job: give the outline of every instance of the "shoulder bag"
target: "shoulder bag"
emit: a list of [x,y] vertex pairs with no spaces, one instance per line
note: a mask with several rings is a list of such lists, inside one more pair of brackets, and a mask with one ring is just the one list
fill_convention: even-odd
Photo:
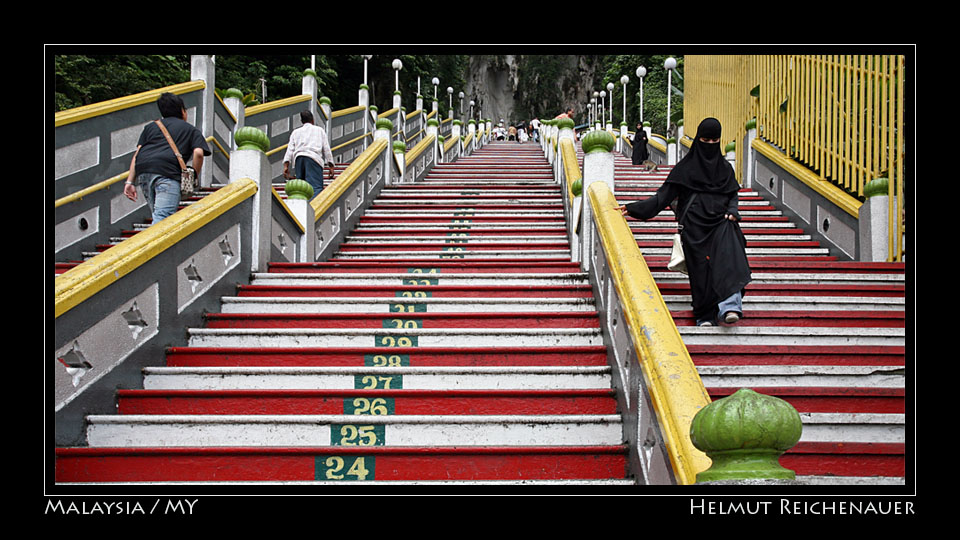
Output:
[[668,270],[680,272],[684,274],[688,274],[685,261],[681,238],[683,227],[681,223],[696,196],[696,192],[691,196],[683,212],[678,218],[678,232],[673,235],[673,242],[670,260],[667,266]]
[[186,166],[182,157],[167,130],[160,119],[155,121],[162,132],[177,158],[181,168],[181,177],[180,181],[181,193],[181,197],[191,197],[196,189],[196,171],[191,167]]

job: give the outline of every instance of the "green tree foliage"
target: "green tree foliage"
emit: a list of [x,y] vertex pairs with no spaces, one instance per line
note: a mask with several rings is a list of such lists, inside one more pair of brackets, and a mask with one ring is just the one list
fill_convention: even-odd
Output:
[[[683,57],[678,55],[609,55],[601,58],[602,68],[598,72],[603,74],[603,79],[596,84],[597,88],[605,88],[608,82],[614,82],[613,99],[614,128],[617,128],[623,118],[623,88],[619,79],[626,74],[629,78],[627,89],[627,116],[626,120],[629,130],[634,131],[640,118],[640,82],[636,74],[637,67],[643,66],[648,70],[643,82],[643,120],[650,123],[653,132],[665,135],[667,131],[667,73],[663,66],[666,59],[672,56],[679,62],[676,71],[683,72]],[[675,92],[671,101],[671,123],[675,123],[682,118],[683,98]],[[683,89],[682,81],[675,73],[671,82],[673,87]]]
[[56,55],[54,59],[54,100],[57,111],[81,106],[138,93],[189,80],[190,70],[189,56],[178,55]]
[[[612,55],[577,57],[566,55],[519,55],[515,118],[522,119],[537,117],[552,118],[565,106],[572,105],[582,110],[582,103],[563,103],[586,88],[605,89],[607,81],[615,84],[612,100],[608,97],[606,101],[614,104],[614,125],[618,127],[622,117],[622,74],[630,78],[627,88],[627,120],[629,129],[633,130],[640,117],[639,90],[636,68],[643,64],[648,72],[644,80],[644,120],[651,122],[654,132],[666,134],[666,74],[662,64],[669,55]],[[56,55],[54,59],[55,106],[58,111],[185,82],[190,77],[190,57],[185,55]],[[400,74],[402,105],[410,112],[415,106],[418,76],[425,109],[429,110],[434,96],[433,77],[439,78],[437,97],[441,116],[446,118],[449,100],[446,87],[454,88],[453,105],[459,112],[459,98],[456,94],[465,88],[470,56],[438,54],[391,55],[372,55],[367,64],[367,82],[370,92],[370,102],[383,112],[392,108],[395,83],[392,61],[398,57],[403,64]],[[311,55],[268,55],[228,54],[216,56],[216,85],[218,90],[236,88],[255,99],[250,104],[263,102],[263,90],[265,85],[267,102],[300,95],[304,70],[311,68]],[[318,79],[319,95],[330,97],[335,110],[356,105],[358,90],[364,79],[364,61],[361,55],[317,55],[314,69]],[[673,122],[682,117],[682,97],[675,94],[672,101]],[[579,66],[587,66],[595,75],[588,81]],[[682,79],[673,77],[673,85],[682,89]],[[681,74],[683,67],[683,56],[676,56]],[[582,102],[586,104],[590,96],[584,94]]]
[[[58,55],[54,57],[55,73],[55,105],[57,111],[186,82],[190,76],[190,56],[136,55]],[[421,92],[425,98],[425,107],[429,109],[433,94],[432,77],[440,78],[439,101],[441,112],[445,114],[448,107],[446,88],[452,86],[456,93],[464,89],[468,55],[373,55],[367,65],[367,84],[370,90],[371,103],[383,111],[391,109],[395,87],[392,63],[395,57],[401,59],[400,85],[403,106],[410,112],[415,106],[418,75],[421,79]],[[216,55],[216,86],[220,91],[235,87],[246,95],[253,94],[255,100],[251,104],[264,102],[264,86],[267,102],[301,94],[303,72],[311,67],[311,55]],[[363,82],[363,57],[359,55],[316,55],[314,70],[317,74],[319,95],[330,97],[335,110],[356,105],[359,87]],[[459,106],[458,97],[454,95],[454,108]]]

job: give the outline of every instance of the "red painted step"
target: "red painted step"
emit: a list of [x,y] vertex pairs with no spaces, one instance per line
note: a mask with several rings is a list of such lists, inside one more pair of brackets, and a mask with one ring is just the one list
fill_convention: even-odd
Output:
[[540,249],[562,250],[569,249],[569,245],[566,241],[550,242],[493,242],[475,243],[463,242],[458,238],[458,242],[408,242],[386,243],[356,243],[346,242],[340,245],[339,249],[341,253],[370,251],[387,251],[391,250],[413,252],[436,252],[448,248],[466,244],[470,251],[528,251]]
[[220,348],[174,347],[167,349],[167,365],[171,367],[217,367],[240,366],[274,367],[335,366],[347,367],[364,366],[415,366],[419,367],[440,366],[602,366],[607,364],[606,349],[602,346],[587,347],[515,347],[483,348],[431,348],[427,347],[405,348],[379,348],[373,347],[355,348]]
[[321,272],[394,273],[398,272],[450,274],[477,273],[496,273],[500,274],[519,273],[557,273],[580,272],[579,263],[572,263],[568,261],[527,259],[519,260],[491,260],[473,259],[461,262],[390,259],[380,259],[348,260],[340,259],[326,262],[310,263],[270,263],[269,268],[270,273],[300,273]]
[[447,415],[452,414],[477,415],[616,414],[616,403],[612,389],[542,390],[537,391],[501,390],[343,390],[118,390],[118,413],[123,414],[219,414],[223,415],[272,414],[312,415],[327,414],[371,414],[379,408],[394,415]]
[[627,474],[626,446],[544,447],[442,447],[420,448],[358,447],[281,448],[61,448],[56,451],[56,475],[58,482],[255,481],[376,480],[380,481],[421,480],[533,480],[625,478]]
[[904,366],[905,347],[895,346],[774,346],[689,345],[687,348],[695,364],[699,366],[736,365],[835,365]]
[[415,321],[418,328],[430,329],[435,328],[599,328],[599,320],[597,311],[588,312],[528,313],[338,313],[325,314],[211,313],[204,315],[208,328],[393,328],[406,321]]
[[[747,295],[805,296],[861,296],[884,297],[903,297],[905,289],[903,285],[873,284],[817,284],[795,283],[758,283],[752,282],[745,287]],[[659,288],[662,294],[690,294],[689,282],[678,282],[674,283],[658,283]]]
[[[866,412],[881,413],[896,413],[901,414],[905,412],[905,392],[903,388],[850,388],[846,387],[834,388],[808,387],[801,388],[793,387],[751,387],[755,392],[776,397],[788,402],[801,413],[811,413],[815,412],[826,413],[837,412],[860,413]],[[733,394],[738,389],[730,388],[706,388],[713,401]]]
[[[897,327],[901,328],[905,327],[905,311],[820,311],[816,310],[806,311],[779,311],[753,310],[746,313],[736,325],[741,326],[754,326],[835,327],[892,328]],[[675,311],[673,315],[676,326],[693,326],[697,323],[692,311]]]
[[454,298],[495,297],[587,298],[592,296],[592,289],[589,285],[525,286],[409,286],[291,286],[244,285],[238,286],[238,296],[247,297],[274,297],[279,296],[302,297],[414,297]]
[[827,476],[848,476],[855,477],[867,475],[878,477],[903,477],[905,473],[905,445],[901,443],[861,443],[827,442],[800,442],[781,456],[779,461],[782,466],[795,471],[798,476],[808,475]]

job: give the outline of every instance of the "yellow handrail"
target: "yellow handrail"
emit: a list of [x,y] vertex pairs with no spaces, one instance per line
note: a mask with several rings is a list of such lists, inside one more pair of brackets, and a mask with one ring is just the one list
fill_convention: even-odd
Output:
[[564,168],[564,174],[566,178],[566,187],[568,191],[568,199],[572,205],[574,200],[574,196],[572,192],[572,186],[575,181],[582,178],[582,176],[578,161],[576,150],[572,140],[568,138],[564,138],[560,140],[560,151],[562,155],[562,159]]
[[435,141],[436,137],[432,135],[426,136],[409,151],[407,152],[405,157],[408,164],[418,157],[427,148]]
[[690,425],[697,412],[710,403],[710,399],[691,358],[632,234],[619,209],[619,204],[605,182],[593,182],[586,191],[596,224],[596,229],[605,251],[612,281],[622,304],[623,313],[633,340],[652,406],[657,416],[667,452],[678,484],[687,485],[696,483],[696,474],[709,468],[711,461],[704,453],[694,447],[689,436]]
[[242,179],[227,185],[192,205],[175,213],[169,217],[119,244],[110,248],[56,277],[55,282],[55,317],[58,317],[137,268],[228,210],[255,194],[258,188],[254,180]]
[[363,171],[387,149],[388,143],[387,139],[379,139],[373,141],[334,181],[309,202],[314,209],[314,214],[317,220],[339,199],[342,194],[348,190]]
[[59,112],[55,114],[55,128],[68,124],[121,110],[157,101],[160,95],[165,92],[177,94],[184,94],[204,89],[206,84],[202,81],[191,81],[102,102],[96,103]]

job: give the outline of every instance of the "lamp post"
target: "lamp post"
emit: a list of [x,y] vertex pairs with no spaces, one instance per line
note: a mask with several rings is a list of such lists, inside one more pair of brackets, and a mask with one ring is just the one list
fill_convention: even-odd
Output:
[[620,80],[623,87],[623,105],[622,122],[626,123],[626,98],[627,96],[626,87],[629,81],[629,76],[623,75]]
[[607,94],[605,90],[601,90],[599,93],[601,102],[601,107],[600,109],[599,122],[602,130],[603,129],[606,115],[605,98]]
[[465,96],[464,92],[462,91],[461,90],[458,94],[459,100],[459,110],[461,122],[463,119],[463,100]]
[[448,99],[448,117],[452,119],[453,117],[452,98],[453,92],[453,88],[451,87],[447,87]]
[[392,66],[395,71],[395,91],[399,91],[399,72],[402,68],[402,62],[400,59],[396,59],[392,62]]
[[612,126],[612,117],[613,119],[612,113],[614,105],[613,104],[613,98],[614,96],[613,91],[615,87],[614,82],[609,82],[607,85],[608,94],[611,99],[611,105],[609,111],[609,122]]
[[671,109],[671,93],[672,71],[677,67],[677,62],[675,58],[671,57],[665,60],[664,66],[668,73],[667,95],[668,99],[667,106],[667,131],[669,132],[670,127]]
[[639,79],[640,85],[640,121],[642,125],[643,119],[644,106],[643,97],[643,79],[646,74],[646,67],[641,66],[636,69],[636,74]]
[[371,57],[372,59],[372,55],[362,55],[362,56],[364,60],[364,73],[363,84],[367,86],[367,81],[368,61]]

